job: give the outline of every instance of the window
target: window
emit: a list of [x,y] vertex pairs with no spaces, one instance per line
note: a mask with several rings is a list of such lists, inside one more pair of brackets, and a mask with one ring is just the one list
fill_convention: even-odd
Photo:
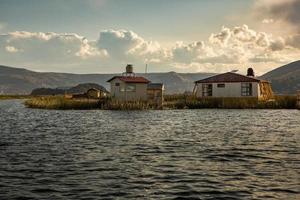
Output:
[[120,86],[120,83],[115,83],[115,86]]
[[217,84],[217,87],[220,88],[225,88],[225,84]]
[[241,83],[241,96],[252,96],[252,83]]
[[212,84],[202,84],[202,96],[212,96]]
[[119,89],[120,89],[120,92],[125,92],[125,88],[123,84]]
[[126,85],[126,91],[129,92],[134,92],[136,89],[136,85],[131,84],[127,84],[129,85]]

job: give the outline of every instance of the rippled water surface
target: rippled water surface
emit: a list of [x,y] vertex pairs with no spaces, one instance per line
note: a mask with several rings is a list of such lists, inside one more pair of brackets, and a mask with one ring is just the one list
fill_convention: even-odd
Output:
[[0,101],[0,199],[148,199],[300,199],[300,110],[182,110],[162,111],[136,111],[132,112],[95,110],[89,111],[67,111],[37,110],[24,108],[21,101]]

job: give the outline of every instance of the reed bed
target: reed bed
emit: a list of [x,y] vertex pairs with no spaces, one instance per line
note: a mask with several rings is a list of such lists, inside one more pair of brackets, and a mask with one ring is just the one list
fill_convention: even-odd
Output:
[[165,97],[164,108],[175,109],[196,109],[209,108],[232,109],[295,109],[297,100],[295,96],[275,96],[274,99],[267,101],[259,101],[255,98],[248,97],[246,98],[218,98],[214,97],[204,98],[196,98],[195,96],[187,95],[169,95]]
[[89,99],[85,98],[79,99],[69,99],[62,96],[49,96],[45,97],[41,97],[29,99],[25,101],[25,103],[26,107],[30,108],[49,109],[57,109],[61,110],[74,109],[93,109],[116,110],[137,110],[152,109],[155,107],[150,104],[144,101],[123,102],[119,101],[112,100],[111,98],[95,99]]
[[154,109],[154,106],[145,101],[132,101],[124,102],[110,99],[105,101],[101,103],[101,109],[110,110],[139,110]]
[[67,99],[62,96],[49,96],[45,97],[42,97],[32,98],[25,101],[25,105],[30,108],[49,109],[95,109],[99,108],[99,102],[98,100],[86,99]]
[[[169,95],[164,98],[163,109],[199,109],[208,108],[231,109],[296,109],[297,101],[297,96],[275,96],[273,100],[267,101],[259,101],[255,98],[197,98],[193,96],[189,95]],[[25,105],[30,108],[53,109],[93,109],[116,110],[137,110],[158,109],[156,106],[151,104],[146,101],[134,101],[128,102],[118,101],[114,99],[109,98],[101,99],[68,99],[61,96],[50,96],[46,97],[39,97],[31,98],[25,101]]]

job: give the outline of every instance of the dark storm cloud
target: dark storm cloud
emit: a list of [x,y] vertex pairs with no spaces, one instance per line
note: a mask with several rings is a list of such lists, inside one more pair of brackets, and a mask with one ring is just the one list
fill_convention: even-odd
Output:
[[277,20],[282,20],[287,22],[294,26],[299,32],[300,30],[300,0],[259,0],[258,3],[259,7],[258,12],[263,16],[268,15],[266,16],[271,17]]

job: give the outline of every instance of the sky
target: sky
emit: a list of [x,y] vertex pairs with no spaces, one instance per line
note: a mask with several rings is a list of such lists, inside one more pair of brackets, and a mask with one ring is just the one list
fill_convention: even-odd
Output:
[[127,63],[133,64],[135,72],[144,72],[146,63],[148,67],[148,72],[164,72],[171,71],[192,73],[197,72],[224,72],[236,70],[243,74],[248,67],[252,67],[258,75],[285,64],[300,59],[300,0],[171,0],[56,0],[0,0],[0,64],[38,71],[48,71],[78,73],[121,73]]

